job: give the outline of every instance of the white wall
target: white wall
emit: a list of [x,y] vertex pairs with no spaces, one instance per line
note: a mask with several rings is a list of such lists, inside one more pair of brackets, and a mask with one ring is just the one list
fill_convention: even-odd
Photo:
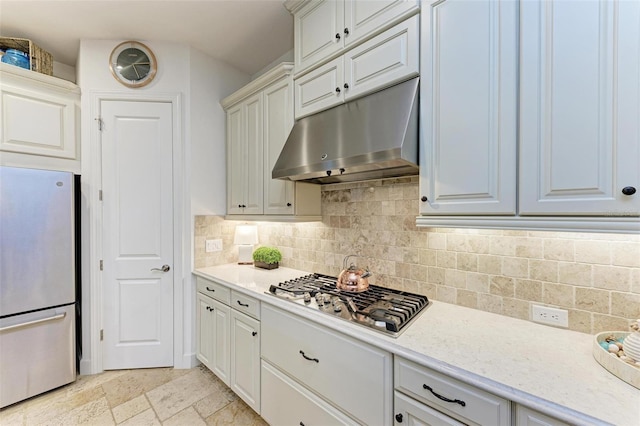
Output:
[[81,375],[101,372],[99,338],[101,301],[100,296],[98,261],[100,249],[100,205],[98,198],[100,179],[99,133],[96,122],[98,99],[105,96],[120,96],[133,99],[158,96],[177,97],[179,106],[178,118],[180,147],[175,154],[179,162],[176,168],[176,198],[178,228],[182,240],[174,242],[180,247],[181,259],[174,259],[175,282],[174,330],[176,351],[173,362],[176,367],[190,367],[195,361],[194,316],[195,293],[191,274],[193,250],[193,211],[219,214],[225,210],[225,173],[224,160],[225,116],[218,101],[248,81],[250,77],[183,44],[163,42],[143,41],[154,53],[158,62],[158,72],[154,80],[147,86],[135,89],[128,88],[115,81],[109,69],[109,57],[113,48],[123,40],[81,40],[77,69],[77,83],[82,90],[81,147],[82,173],[82,243],[83,247],[82,268],[82,322],[83,358],[81,362]]

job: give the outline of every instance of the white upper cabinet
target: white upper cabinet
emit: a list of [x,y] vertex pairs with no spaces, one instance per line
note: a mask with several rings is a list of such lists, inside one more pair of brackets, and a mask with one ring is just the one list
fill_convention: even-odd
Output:
[[0,128],[0,151],[3,165],[80,172],[79,134],[80,89],[73,83],[50,76],[2,63],[0,67],[0,117],[2,124]]
[[299,220],[321,220],[320,211],[320,186],[283,180],[272,179],[271,173],[293,125],[293,85],[290,73],[293,67],[292,63],[282,63],[220,102],[227,113],[227,214],[233,215],[232,219],[251,219],[288,221]]
[[293,87],[292,80],[288,78],[268,87],[264,91],[264,154],[263,163],[265,178],[264,184],[266,188],[264,195],[264,214],[294,214],[294,182],[270,178],[271,171],[277,160],[293,125],[293,116],[291,112],[293,108]]
[[262,105],[263,101],[262,92],[250,97],[234,107],[227,112],[227,160],[228,176],[227,205],[229,214],[262,214],[263,208],[262,190],[263,174],[263,162]]
[[640,193],[625,195],[640,188],[640,3],[636,1],[583,1],[577,2],[548,0],[537,2],[522,2],[521,7],[521,71],[520,170],[521,176],[520,213],[524,215],[576,215],[640,216]]
[[485,1],[443,0],[423,3],[421,38],[421,132],[420,210],[419,226],[478,227],[640,233],[640,92],[640,2],[547,0],[518,2],[513,0]]
[[419,12],[419,0],[376,0],[372,1],[352,0],[316,0],[310,1],[288,0],[285,5],[294,15],[294,50],[295,72],[297,74],[315,67],[339,54],[344,50],[354,46],[377,33],[384,31],[414,13]]
[[294,81],[295,91],[295,118],[300,118],[376,91],[415,76],[419,74],[419,16],[413,16],[382,33],[347,51],[342,55],[298,78]]
[[517,85],[517,4],[512,1],[473,1],[445,0],[422,3],[421,70],[421,134],[420,185],[423,201],[420,205],[422,214],[516,214],[516,137]]

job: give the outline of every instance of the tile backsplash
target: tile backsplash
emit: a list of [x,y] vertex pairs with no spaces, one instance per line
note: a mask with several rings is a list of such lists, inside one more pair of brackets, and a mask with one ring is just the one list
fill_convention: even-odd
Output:
[[[306,223],[258,222],[260,245],[277,246],[283,253],[281,265],[310,272],[339,275],[345,255],[356,254],[355,262],[373,271],[371,283],[424,294],[433,300],[456,304],[523,319],[529,319],[532,303],[557,307],[569,310],[569,329],[589,333],[613,330],[627,330],[630,321],[640,318],[640,235],[500,230],[480,230],[437,228],[416,228],[415,221],[419,201],[417,176],[357,183],[326,185],[322,187],[322,222]],[[236,262],[238,249],[233,245],[234,228],[239,222],[226,220],[218,216],[195,216],[195,268]],[[205,239],[222,238],[223,250],[219,252],[205,253]]]

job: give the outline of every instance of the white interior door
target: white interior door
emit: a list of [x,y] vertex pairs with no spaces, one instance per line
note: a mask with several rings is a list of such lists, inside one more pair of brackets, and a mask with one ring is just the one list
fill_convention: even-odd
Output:
[[104,122],[102,134],[103,228],[103,369],[113,369],[173,366],[173,215],[172,172],[172,104],[162,102],[109,101],[100,102],[101,114]]

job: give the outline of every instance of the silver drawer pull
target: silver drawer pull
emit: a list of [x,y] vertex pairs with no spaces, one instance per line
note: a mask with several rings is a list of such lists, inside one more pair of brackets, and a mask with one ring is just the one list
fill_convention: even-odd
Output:
[[425,384],[423,384],[423,388],[430,391],[431,393],[439,399],[446,402],[460,404],[463,408],[464,406],[465,408],[466,404],[464,401],[458,399],[452,400],[440,395],[433,391],[433,389],[429,386]]
[[3,332],[20,328],[51,321],[62,319],[66,317],[66,312],[62,313],[54,316],[46,318],[30,321],[25,323],[17,324],[1,328],[0,327],[0,332]]
[[166,264],[159,268],[151,268],[151,271],[155,271],[168,272],[170,270],[170,266]]

